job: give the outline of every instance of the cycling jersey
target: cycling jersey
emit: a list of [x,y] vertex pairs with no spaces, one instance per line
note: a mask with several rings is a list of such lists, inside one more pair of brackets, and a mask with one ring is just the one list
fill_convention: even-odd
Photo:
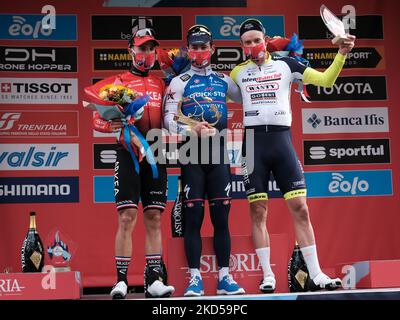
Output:
[[292,118],[290,103],[291,89],[291,84],[297,80],[301,80],[305,83],[327,87],[332,86],[344,64],[345,56],[337,54],[334,61],[330,67],[323,73],[307,67],[293,58],[288,57],[280,58],[273,58],[269,55],[265,62],[260,66],[249,60],[237,66],[232,70],[231,75],[232,79],[238,84],[241,89],[244,113],[244,126],[269,125],[276,125],[291,126]]
[[[90,87],[91,91],[98,93],[100,88],[108,84],[112,84],[117,78],[125,86],[132,89],[142,95],[146,94],[150,96],[150,99],[145,106],[143,115],[140,120],[136,121],[135,125],[141,133],[145,136],[150,129],[157,128],[161,128],[162,110],[162,102],[165,85],[161,78],[145,73],[139,73],[138,71],[132,70],[132,71],[119,74],[102,80]],[[104,132],[112,132],[109,122],[100,118],[97,111],[93,123],[95,129]]]
[[174,118],[178,113],[178,103],[183,99],[181,111],[184,115],[192,118],[198,121],[206,121],[217,129],[222,130],[227,128],[227,108],[226,104],[227,96],[234,101],[241,101],[240,91],[237,85],[225,74],[212,71],[210,67],[199,69],[192,66],[190,70],[172,80],[166,95],[164,124],[166,128],[175,133],[182,133],[189,129],[188,126],[182,125],[177,123]]

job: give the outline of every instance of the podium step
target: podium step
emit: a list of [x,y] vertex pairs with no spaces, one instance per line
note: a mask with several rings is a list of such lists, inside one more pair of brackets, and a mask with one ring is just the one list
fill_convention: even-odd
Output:
[[336,270],[337,276],[343,279],[344,288],[353,289],[362,289],[385,288],[400,288],[400,260],[369,260],[367,261],[361,261],[353,263],[344,263],[337,265]]
[[80,299],[82,294],[82,287],[80,273],[76,271],[64,272],[56,272],[43,273],[0,273],[0,300],[56,300],[61,299],[65,300]]

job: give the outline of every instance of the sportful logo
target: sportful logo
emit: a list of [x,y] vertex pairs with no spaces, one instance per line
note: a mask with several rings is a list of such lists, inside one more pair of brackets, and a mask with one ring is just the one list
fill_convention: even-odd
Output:
[[390,156],[389,139],[366,139],[354,140],[326,140],[304,141],[304,161],[305,165],[316,165],[339,164],[350,164],[367,163],[371,164],[378,163],[390,163]]
[[254,18],[259,20],[266,26],[268,26],[268,32],[275,35],[284,37],[284,20],[283,16],[196,16],[196,23],[199,24],[207,25],[210,29],[213,35],[213,38],[217,40],[239,40],[240,33],[239,32],[241,23],[250,18]]
[[32,14],[19,15],[7,14],[0,14],[0,39],[10,40],[8,39],[19,40],[77,40],[77,19],[75,15],[63,15],[57,14],[57,26],[55,29],[49,28],[43,28],[42,24],[42,20],[44,16]]

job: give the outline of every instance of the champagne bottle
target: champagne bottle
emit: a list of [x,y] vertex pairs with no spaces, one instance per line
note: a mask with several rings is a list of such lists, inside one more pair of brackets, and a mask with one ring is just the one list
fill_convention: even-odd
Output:
[[308,269],[305,261],[299,246],[297,242],[296,242],[291,258],[288,265],[288,278],[289,288],[290,292],[304,292],[309,291],[309,281],[310,281]]
[[175,237],[183,237],[184,228],[183,219],[183,195],[181,182],[181,178],[179,176],[178,181],[178,191],[177,196],[175,200],[174,205],[171,212],[171,222],[172,236]]
[[22,247],[21,254],[22,268],[22,272],[41,272],[44,265],[44,249],[43,245],[36,228],[36,212],[30,212],[30,223],[28,232],[24,240]]

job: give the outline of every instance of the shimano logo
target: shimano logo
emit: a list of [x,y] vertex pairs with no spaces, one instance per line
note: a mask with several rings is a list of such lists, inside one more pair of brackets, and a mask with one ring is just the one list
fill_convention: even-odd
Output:
[[19,120],[21,116],[21,113],[5,113],[1,116],[0,121],[0,131],[10,130],[13,126],[15,121]]
[[329,192],[334,193],[342,192],[345,193],[349,194],[354,195],[368,191],[369,187],[369,185],[367,181],[366,180],[362,180],[361,181],[359,177],[354,177],[352,181],[350,181],[344,180],[344,176],[342,174],[338,173],[332,173],[332,180],[329,184],[328,188]]
[[12,196],[10,197],[17,196],[67,196],[71,194],[71,189],[70,185],[66,184],[60,184],[62,185],[54,184],[39,184],[35,185],[31,184],[11,184],[7,185],[0,185],[0,196],[3,197]]

